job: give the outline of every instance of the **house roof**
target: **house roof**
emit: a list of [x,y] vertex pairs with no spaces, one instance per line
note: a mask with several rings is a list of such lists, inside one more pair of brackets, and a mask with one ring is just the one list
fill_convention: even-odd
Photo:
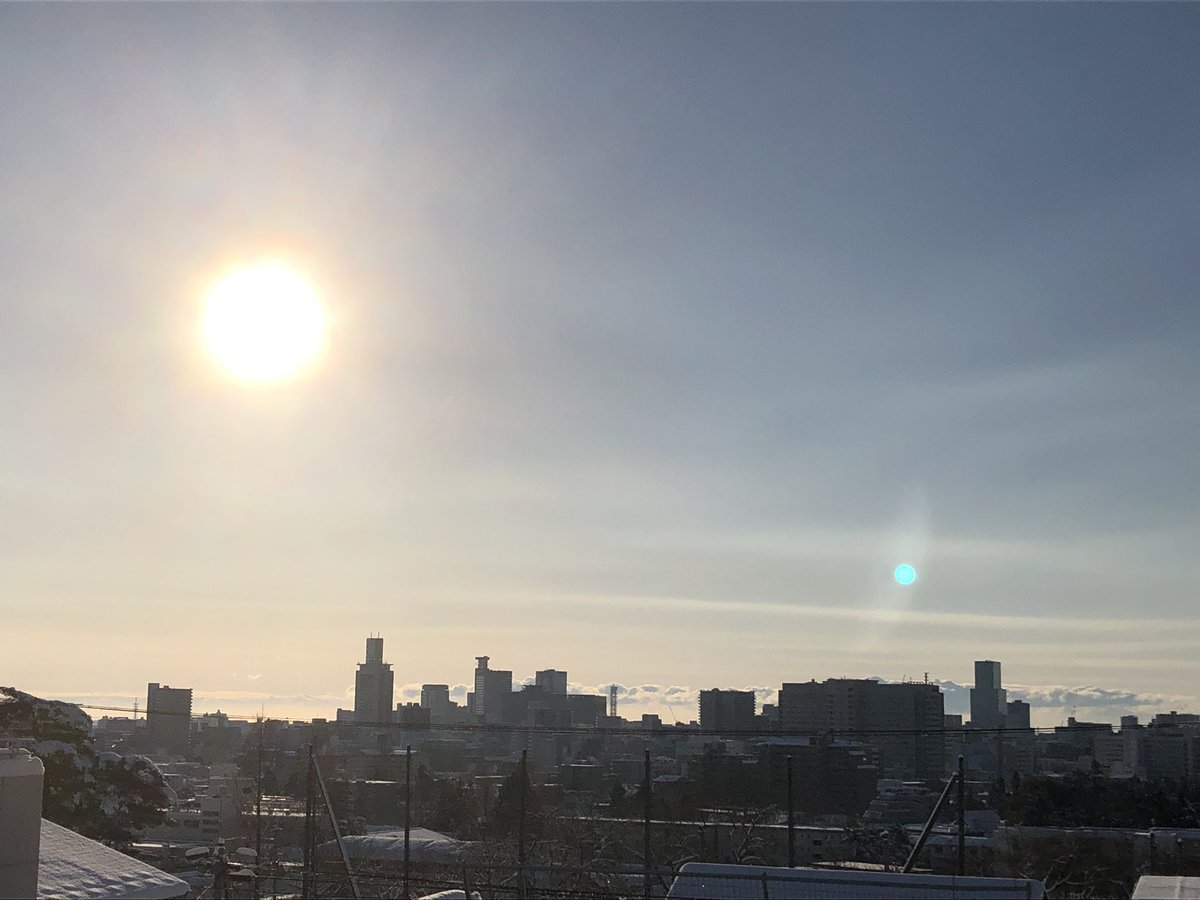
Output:
[[[396,829],[359,835],[344,836],[342,840],[351,859],[390,860],[402,860],[404,856],[404,829]],[[457,860],[468,844],[431,830],[413,827],[410,831],[410,859],[414,862],[437,862]],[[336,841],[322,843],[318,849],[324,856],[338,853]]]
[[757,900],[765,895],[775,900],[901,900],[966,900],[971,897],[986,900],[1040,900],[1045,896],[1042,882],[1025,879],[969,877],[883,872],[729,865],[725,864],[689,863],[684,865],[672,885],[667,897],[673,900],[697,900],[718,896],[726,900]]
[[1143,875],[1139,879],[1132,895],[1132,900],[1200,900],[1200,877],[1188,876]]
[[38,879],[38,900],[166,900],[183,897],[190,891],[187,882],[42,818],[41,822]]

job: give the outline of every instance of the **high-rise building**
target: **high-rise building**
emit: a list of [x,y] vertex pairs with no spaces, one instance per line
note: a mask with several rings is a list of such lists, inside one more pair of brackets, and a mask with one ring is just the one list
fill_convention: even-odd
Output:
[[156,683],[148,683],[146,720],[148,736],[153,746],[184,753],[190,745],[192,698],[192,688],[178,689]]
[[383,639],[379,637],[369,637],[366,642],[366,657],[364,662],[358,664],[355,681],[354,721],[361,723],[389,724],[393,718],[394,675],[391,665],[383,661]]
[[1028,702],[1020,700],[1014,700],[1007,703],[1004,728],[1009,729],[1029,729],[1031,725],[1031,708]]
[[607,698],[601,694],[573,694],[566,695],[567,705],[570,710],[573,724],[578,725],[594,726],[606,715],[607,707]]
[[943,776],[945,764],[944,698],[938,685],[922,683],[891,684],[861,679],[830,679],[824,682],[783,683],[779,696],[780,719],[784,729],[859,740],[877,749],[881,777],[896,779],[935,779]]
[[423,684],[421,688],[420,705],[424,708],[429,709],[432,715],[439,716],[449,712],[451,708],[451,703],[448,684]]
[[973,727],[990,729],[1003,728],[1008,710],[1005,690],[1001,687],[1001,665],[998,661],[981,660],[975,662],[975,683],[970,692],[970,701],[971,723]]
[[567,672],[551,669],[535,672],[535,685],[542,688],[548,694],[567,694]]
[[712,689],[701,691],[699,697],[699,723],[702,730],[749,731],[755,729],[756,699],[754,691],[744,691]]
[[486,721],[501,721],[506,714],[512,691],[512,670],[491,670],[488,665],[490,657],[479,655],[475,672],[472,702],[472,713]]

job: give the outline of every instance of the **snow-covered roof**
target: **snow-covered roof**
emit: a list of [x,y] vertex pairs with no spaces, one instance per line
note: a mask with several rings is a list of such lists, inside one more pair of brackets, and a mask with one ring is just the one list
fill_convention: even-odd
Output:
[[38,900],[162,900],[184,897],[190,891],[187,882],[42,818],[40,836],[40,854],[38,874]]
[[1139,879],[1132,895],[1132,900],[1200,900],[1200,877],[1188,876],[1143,875]]
[[[403,828],[360,835],[343,836],[343,842],[351,859],[403,861],[404,857],[404,833]],[[414,862],[441,862],[457,860],[467,846],[466,843],[424,828],[411,828],[410,833],[410,859]],[[319,852],[329,855],[338,853],[336,841],[329,841],[320,845]]]
[[[725,900],[759,900],[765,895],[777,900],[933,900],[1041,900],[1045,896],[1043,883],[1027,879],[966,877],[890,872],[850,871],[696,863],[683,865],[667,896],[673,900],[703,900],[710,897]],[[764,875],[768,884],[764,893]]]

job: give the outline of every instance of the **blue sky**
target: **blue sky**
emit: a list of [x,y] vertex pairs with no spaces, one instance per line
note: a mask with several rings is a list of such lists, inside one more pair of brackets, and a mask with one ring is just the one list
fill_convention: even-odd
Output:
[[[829,675],[920,676],[969,682],[973,658],[1003,659],[1007,680],[1054,698],[1062,687],[1133,692],[1124,705],[1194,704],[1200,618],[1194,613],[1200,430],[1196,238],[1200,235],[1200,12],[1186,4],[369,5],[359,6],[10,6],[0,9],[0,185],[7,203],[0,224],[0,592],[10,626],[0,636],[6,682],[59,695],[136,693],[150,680],[257,699],[340,696],[368,632],[383,632],[400,682],[465,682],[477,653],[518,671],[565,667],[579,684],[766,685]],[[197,345],[199,297],[219,269],[282,254],[319,284],[335,320],[328,359],[318,374],[265,391],[223,381]],[[907,590],[889,580],[903,560],[922,573]]]

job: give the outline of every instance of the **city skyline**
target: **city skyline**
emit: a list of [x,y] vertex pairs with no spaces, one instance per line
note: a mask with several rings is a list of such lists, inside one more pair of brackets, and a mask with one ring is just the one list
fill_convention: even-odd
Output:
[[[1089,685],[1069,687],[1059,685],[1039,686],[1016,684],[1005,678],[1003,682],[1009,699],[1029,703],[1032,727],[1047,728],[1066,724],[1068,718],[1117,723],[1122,716],[1133,714],[1147,720],[1158,713],[1188,710],[1180,697],[1157,698],[1140,696],[1132,692]],[[701,693],[711,689],[753,692],[758,706],[779,703],[779,685],[798,680],[785,679],[772,685],[707,684],[699,687],[676,684],[626,684],[618,680],[595,684],[567,681],[567,693],[609,696],[610,687],[617,686],[621,716],[635,722],[644,714],[660,716],[665,724],[694,722]],[[259,692],[210,692],[197,688],[195,715],[219,712],[243,718],[265,717],[301,721],[319,717],[333,721],[336,712],[357,718],[359,675],[342,693],[328,693],[312,696],[278,697]],[[52,699],[76,702],[97,710],[97,716],[142,708],[135,694],[92,692],[56,696]],[[945,711],[973,722],[971,693],[976,684],[930,678],[928,683],[939,688],[945,699]],[[392,708],[421,702],[423,687],[440,684],[426,679],[396,685],[392,691]],[[921,683],[926,675],[891,679],[881,676],[839,672],[819,675],[804,681],[822,681],[841,678],[874,680],[885,684]],[[468,711],[468,698],[474,687],[470,682],[445,682],[450,700]],[[536,672],[518,677],[516,669],[511,690],[515,692],[536,685]],[[972,663],[977,674],[982,663],[998,667],[1002,661],[976,661]],[[383,721],[382,715],[372,715],[367,721]],[[982,727],[995,727],[996,723],[989,719]],[[382,637],[371,636],[368,646]],[[559,670],[558,675],[569,675],[569,670]]]
[[[0,7],[0,69],[6,77],[0,184],[10,213],[0,224],[0,501],[2,508],[0,679],[48,697],[138,697],[148,681],[196,686],[196,699],[288,710],[344,707],[363,633],[386,633],[397,683],[468,683],[475,653],[522,673],[559,665],[584,686],[739,687],[849,675],[971,684],[973,659],[1000,659],[1032,698],[1034,722],[1084,709],[1200,709],[1200,624],[1192,559],[1200,537],[1200,412],[1198,406],[1200,179],[1193,4],[659,4],[271,6],[10,4]],[[240,365],[236,332],[206,337],[205,310],[228,270],[282,259],[311,282],[324,305],[302,366]],[[286,371],[290,378],[260,385],[235,374]],[[919,574],[908,586],[893,576],[906,563]]]

